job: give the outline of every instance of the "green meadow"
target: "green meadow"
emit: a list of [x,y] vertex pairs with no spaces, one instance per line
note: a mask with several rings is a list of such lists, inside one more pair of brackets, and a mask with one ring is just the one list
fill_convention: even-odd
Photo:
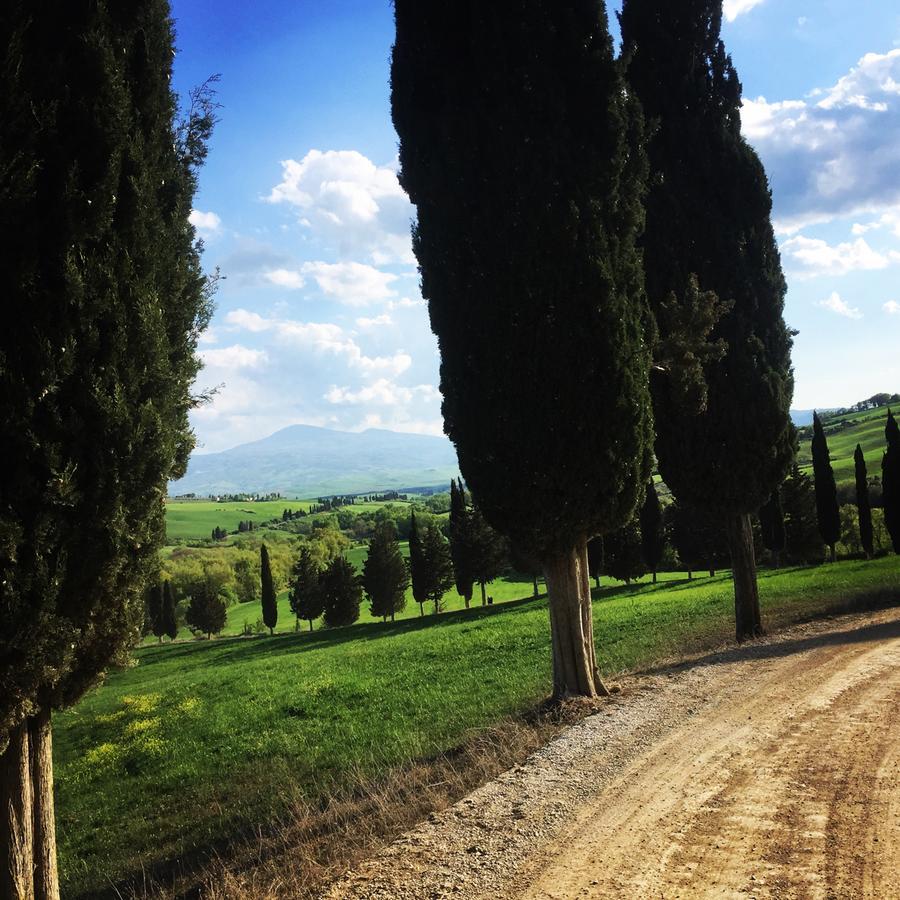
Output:
[[[54,720],[61,872],[66,897],[85,896],[204,848],[222,847],[222,840],[273,820],[299,795],[312,800],[364,777],[458,746],[467,734],[534,707],[550,690],[549,622],[543,597],[420,618],[416,615],[395,623],[363,623],[341,629],[148,646],[136,651],[134,667],[112,673],[105,684]],[[607,586],[595,592],[594,617],[601,666],[608,675],[643,668],[674,655],[715,645],[732,636],[732,584],[726,574],[692,581],[674,575],[657,585]],[[772,626],[832,610],[897,589],[900,557],[759,573],[765,621]]]
[[252,520],[255,526],[281,517],[285,508],[308,510],[313,501],[280,499],[275,501],[220,502],[208,500],[166,500],[166,520],[168,541],[207,539],[215,527],[220,527],[228,531],[236,530],[240,521]]

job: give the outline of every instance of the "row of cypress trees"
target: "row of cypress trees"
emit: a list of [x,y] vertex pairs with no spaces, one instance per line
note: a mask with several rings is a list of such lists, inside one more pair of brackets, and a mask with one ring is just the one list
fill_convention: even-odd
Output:
[[555,695],[603,693],[596,661],[590,610],[588,540],[623,527],[641,507],[654,453],[661,473],[677,498],[725,524],[734,574],[736,633],[740,640],[761,632],[750,518],[786,475],[793,457],[791,335],[783,320],[785,284],[770,220],[771,201],[763,166],[740,133],[741,84],[720,38],[722,0],[625,0],[620,17],[624,53],[615,59],[604,2],[561,4],[548,0],[504,0],[489,4],[432,4],[395,0],[396,39],[392,59],[392,115],[400,140],[400,181],[418,210],[412,237],[432,326],[440,343],[444,428],[456,446],[461,471],[487,521],[543,568],[550,598]]

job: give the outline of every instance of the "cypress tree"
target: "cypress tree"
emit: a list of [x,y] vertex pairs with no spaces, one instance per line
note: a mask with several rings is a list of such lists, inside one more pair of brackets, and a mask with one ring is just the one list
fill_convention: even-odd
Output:
[[441,612],[444,594],[454,585],[454,576],[448,543],[435,523],[429,522],[421,539],[423,563],[424,583],[421,588],[426,600],[433,603],[435,615]]
[[874,553],[873,527],[866,462],[861,446],[857,444],[854,455],[856,500],[861,544],[867,559],[871,559]]
[[266,545],[262,544],[260,550],[261,600],[263,622],[269,629],[271,636],[277,621],[277,598],[268,551]]
[[600,589],[600,581],[604,568],[604,540],[601,535],[590,540],[587,545],[589,574],[595,581],[596,588]]
[[890,408],[888,411],[885,432],[887,448],[882,461],[882,488],[885,525],[891,538],[894,553],[900,553],[900,430]]
[[345,559],[339,556],[334,559],[322,575],[321,584],[322,599],[324,608],[324,624],[329,628],[346,626],[355,623],[359,618],[362,595],[362,588],[353,566]]
[[540,563],[535,558],[524,553],[511,544],[509,550],[511,564],[514,572],[526,575],[532,580],[533,590],[533,597],[537,599],[540,595],[538,580],[542,572]]
[[0,808],[10,813],[0,839],[0,896],[56,896],[50,712],[76,701],[140,635],[145,589],[154,575],[164,534],[164,500],[167,481],[182,476],[193,441],[188,418],[197,371],[196,341],[209,319],[210,299],[188,215],[213,118],[211,105],[202,93],[182,129],[175,126],[177,100],[172,91],[173,30],[165,0],[138,0],[128,3],[7,3],[0,18],[0,229],[4,258],[0,278],[4,322],[0,334],[0,429],[5,462],[0,473],[0,584],[0,759]]
[[147,598],[147,616],[151,632],[162,642],[162,637],[165,633],[165,629],[163,617],[163,587],[162,583],[156,583],[148,589]]
[[203,579],[191,588],[190,601],[186,611],[186,621],[193,631],[207,635],[208,640],[214,634],[219,634],[225,626],[227,619],[227,609],[225,603],[209,580]]
[[813,423],[812,452],[817,519],[820,534],[824,542],[829,548],[831,561],[835,562],[835,544],[840,538],[841,530],[836,485],[825,435],[818,414],[814,412]]
[[644,503],[640,510],[639,523],[643,558],[646,566],[652,574],[652,582],[657,584],[657,571],[665,550],[666,538],[663,520],[662,510],[654,482],[651,480],[648,484]]
[[[691,0],[675,3],[658,0],[625,0],[620,20],[630,85],[642,105],[652,131],[648,147],[652,184],[646,199],[646,228],[643,240],[646,287],[663,347],[695,312],[716,323],[710,338],[727,352],[709,354],[702,369],[707,389],[695,397],[664,366],[655,369],[651,383],[656,424],[656,454],[661,475],[677,499],[724,523],[731,556],[735,595],[736,635],[741,640],[762,632],[750,518],[785,477],[793,456],[793,430],[788,413],[793,390],[790,356],[792,337],[783,320],[785,282],[770,220],[771,202],[766,176],[758,157],[741,135],[741,84],[720,37],[722,0]],[[719,299],[719,310],[711,319],[701,300],[711,292]]]
[[634,513],[649,475],[652,428],[648,383],[650,358],[637,236],[642,223],[641,197],[645,180],[640,116],[624,87],[608,30],[605,3],[593,0],[574,5],[544,0],[457,5],[395,0],[396,39],[392,60],[392,117],[400,138],[401,183],[418,209],[413,239],[432,327],[440,341],[444,428],[456,447],[461,472],[487,522],[543,566],[550,601],[554,695],[594,695],[603,688],[596,665],[587,562],[587,540],[623,525]]
[[647,567],[643,553],[640,526],[636,517],[623,528],[604,536],[604,570],[610,577],[628,584],[646,574]]
[[414,511],[410,517],[409,543],[409,566],[413,596],[420,607],[420,615],[424,616],[424,604],[428,598],[427,568],[423,548]]
[[786,546],[786,535],[784,517],[784,512],[782,507],[780,490],[775,490],[766,504],[761,507],[759,517],[763,544],[772,555],[775,568],[780,568],[780,557]]
[[314,620],[323,614],[324,607],[320,581],[320,572],[309,546],[303,546],[292,568],[289,587],[289,601],[291,609],[297,618],[307,620],[312,632]]
[[450,549],[457,592],[464,600],[466,609],[470,606],[475,578],[472,564],[473,548],[472,521],[466,498],[465,488],[460,478],[459,485],[451,479],[451,497],[449,517],[449,527]]
[[163,632],[173,640],[177,637],[178,629],[176,607],[176,602],[172,585],[171,580],[166,580],[163,584]]
[[409,586],[410,580],[409,571],[401,553],[393,522],[389,520],[376,525],[372,538],[369,542],[367,556],[363,566],[361,579],[362,587],[370,601],[370,613],[374,616],[381,616],[385,621],[389,615],[393,622],[396,613],[402,611],[406,603],[406,590]]
[[482,605],[486,607],[486,584],[492,581],[500,575],[508,563],[508,545],[502,536],[486,522],[479,509],[475,507],[469,512],[469,525],[470,565],[473,576],[480,586]]
[[820,563],[823,558],[823,544],[817,526],[815,490],[811,480],[795,463],[781,489],[782,506],[784,511],[786,550],[793,563]]

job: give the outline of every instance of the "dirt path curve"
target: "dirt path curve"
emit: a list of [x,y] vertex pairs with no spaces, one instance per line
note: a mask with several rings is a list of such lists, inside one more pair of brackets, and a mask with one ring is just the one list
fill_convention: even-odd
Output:
[[797,627],[754,645],[718,653],[622,682],[623,689],[604,711],[571,728],[530,759],[412,831],[333,887],[328,897],[404,900],[415,898],[527,898],[533,900],[580,898],[900,898],[900,609]]

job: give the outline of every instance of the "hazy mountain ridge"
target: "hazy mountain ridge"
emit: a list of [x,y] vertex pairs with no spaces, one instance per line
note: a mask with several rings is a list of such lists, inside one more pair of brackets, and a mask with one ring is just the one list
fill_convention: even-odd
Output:
[[459,473],[455,450],[447,438],[374,429],[358,432],[346,432],[306,425],[294,425],[281,430],[265,438],[220,452],[192,455],[185,477],[169,484],[169,495],[192,493],[200,495],[247,492],[272,492],[309,497],[329,494],[379,491],[445,484]]

